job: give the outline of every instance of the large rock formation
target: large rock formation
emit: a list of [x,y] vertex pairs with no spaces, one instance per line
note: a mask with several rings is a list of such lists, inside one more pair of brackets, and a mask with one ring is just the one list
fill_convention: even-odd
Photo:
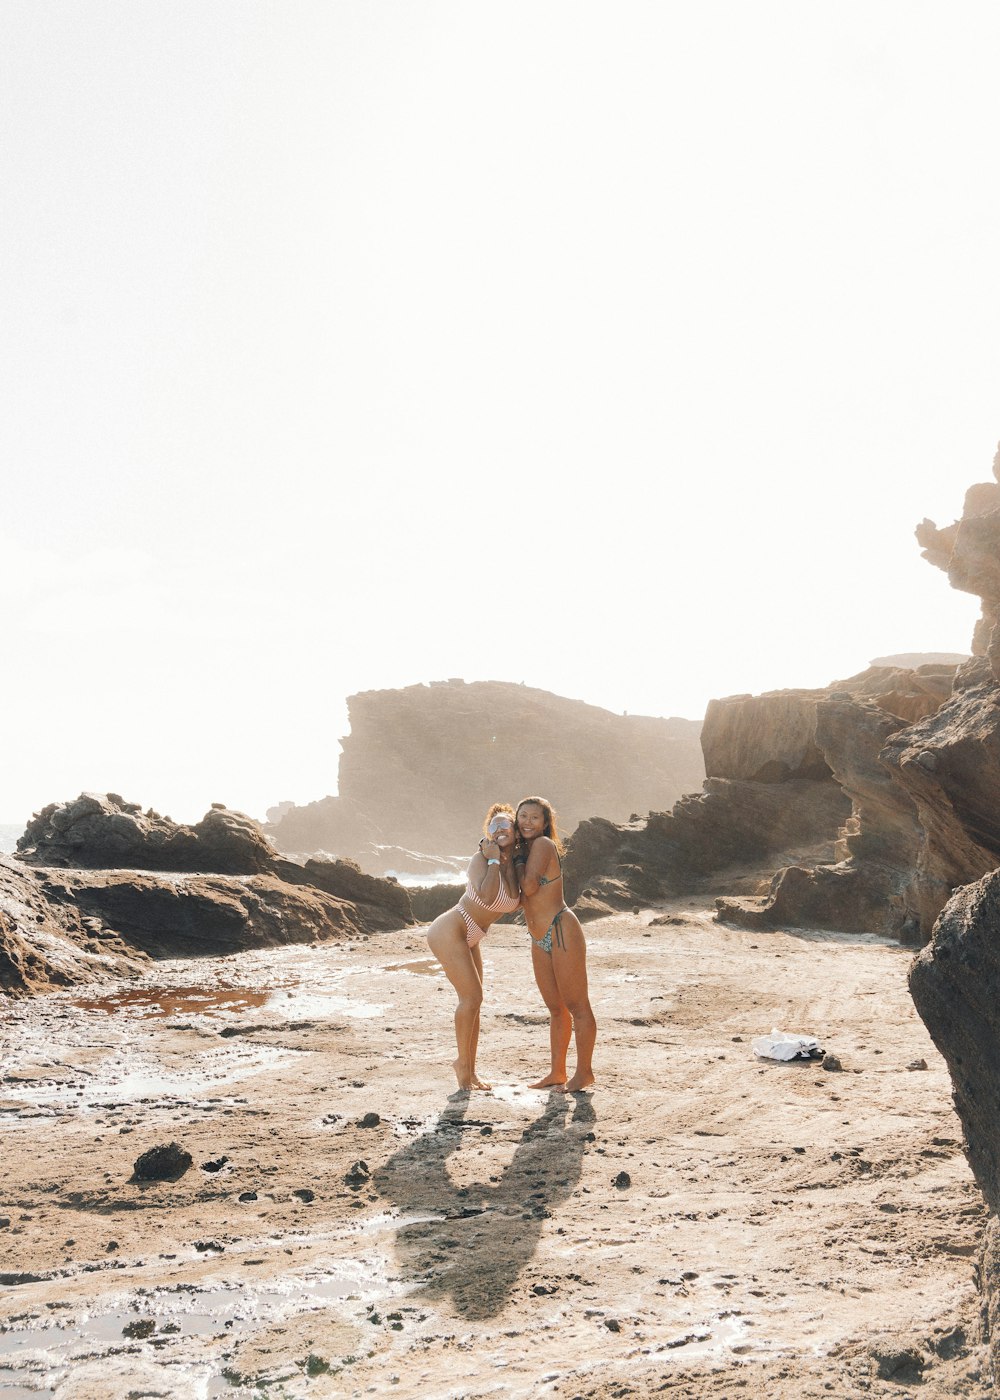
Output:
[[494,800],[514,801],[539,791],[555,802],[565,832],[595,813],[620,822],[634,812],[663,808],[701,785],[703,771],[696,721],[621,715],[514,683],[450,681],[396,690],[364,692],[349,698],[350,733],[342,742],[338,796],[287,811],[267,831],[280,849],[290,852],[325,850],[354,857],[370,870],[397,868],[407,860],[405,851],[453,854],[473,850],[485,811]]
[[719,900],[720,916],[749,926],[789,924],[889,933],[913,942],[925,942],[953,889],[980,877],[1000,863],[1000,820],[997,815],[1000,767],[1000,484],[980,483],[967,492],[963,519],[941,531],[928,520],[916,529],[926,559],[946,570],[953,586],[980,595],[983,613],[972,640],[973,659],[957,669],[925,665],[909,673],[886,674],[873,667],[863,687],[850,683],[818,705],[814,739],[835,778],[854,801],[853,813],[844,833],[839,864],[809,869],[791,868],[777,872],[766,898]]
[[[651,813],[648,820],[621,825],[598,821],[585,822],[574,835],[567,857],[567,893],[578,896],[584,915],[662,895],[704,888],[707,882],[735,894],[722,905],[725,915],[752,924],[801,923],[863,931],[876,926],[899,933],[915,924],[903,892],[912,881],[919,832],[913,803],[876,761],[884,741],[916,717],[935,711],[949,694],[956,666],[935,662],[912,668],[879,665],[824,689],[775,691],[758,696],[736,696],[710,702],[701,735],[707,776],[701,793],[684,796],[669,813]],[[863,878],[856,879],[836,860],[851,855],[852,843],[867,861]],[[754,893],[765,867],[782,869],[768,895]],[[862,830],[862,813],[876,818]]]
[[[985,482],[969,490],[962,519],[942,531],[927,520],[917,530],[926,558],[946,571],[953,586],[981,597],[982,613],[973,638],[974,661],[964,667],[953,699],[934,718],[895,736],[884,757],[912,800],[925,836],[917,861],[925,889],[942,894],[946,886],[960,885],[941,910],[931,940],[912,965],[909,984],[917,1008],[948,1065],[970,1164],[992,1212],[985,1235],[981,1269],[994,1374],[1000,1373],[1000,1053],[1000,665],[1000,486]],[[1000,483],[1000,450],[993,471]]]
[[293,942],[316,942],[402,926],[414,920],[407,892],[395,882],[367,875],[351,862],[317,859],[301,865],[279,856],[252,819],[216,805],[196,827],[182,827],[113,794],[84,794],[73,802],[48,806],[31,820],[14,859],[0,858],[0,990],[16,994],[135,973],[150,957],[217,955]]
[[50,865],[241,874],[253,874],[267,870],[275,860],[276,852],[253,819],[216,803],[195,827],[178,824],[117,795],[85,793],[70,803],[52,803],[33,816],[18,844],[19,852]]

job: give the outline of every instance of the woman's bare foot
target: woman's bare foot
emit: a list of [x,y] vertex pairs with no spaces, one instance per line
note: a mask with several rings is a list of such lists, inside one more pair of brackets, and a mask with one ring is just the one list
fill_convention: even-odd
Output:
[[454,1070],[458,1081],[459,1089],[465,1091],[470,1091],[473,1086],[473,1078],[466,1065],[458,1057],[451,1063]]
[[472,1089],[487,1091],[492,1090],[493,1086],[492,1083],[482,1080],[475,1072],[472,1077]]
[[565,1073],[560,1075],[553,1072],[542,1079],[527,1086],[533,1089],[537,1089],[553,1087],[564,1088],[566,1079]]
[[565,1090],[567,1093],[578,1092],[587,1088],[595,1083],[595,1075],[591,1072],[582,1073],[578,1071],[565,1085]]

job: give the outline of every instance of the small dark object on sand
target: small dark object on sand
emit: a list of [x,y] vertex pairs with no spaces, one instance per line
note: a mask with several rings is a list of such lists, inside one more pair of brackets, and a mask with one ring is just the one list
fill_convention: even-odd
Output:
[[224,1155],[217,1159],[207,1161],[201,1164],[201,1170],[212,1173],[220,1171],[228,1162],[228,1157]]
[[156,1319],[145,1318],[129,1322],[122,1330],[122,1336],[131,1339],[145,1339],[152,1335],[156,1328]]
[[369,1181],[371,1173],[368,1164],[362,1159],[353,1164],[350,1170],[344,1177],[345,1183],[352,1189],[356,1190]]
[[927,1061],[922,1057],[908,1063],[906,1067],[908,1071],[924,1071],[928,1069]]
[[175,1142],[165,1145],[160,1145],[150,1149],[140,1155],[134,1163],[134,1179],[138,1181],[153,1181],[176,1180],[185,1173],[192,1164],[192,1155]]
[[293,1191],[292,1194],[299,1199],[306,1203],[312,1202],[315,1198],[315,1192],[308,1188],[301,1188]]
[[824,1056],[821,1067],[827,1071],[836,1072],[844,1070],[841,1060],[836,1056],[828,1053]]
[[357,1126],[364,1129],[372,1128],[378,1126],[381,1122],[380,1114],[373,1112],[368,1112],[359,1120]]
[[621,1190],[629,1188],[632,1184],[630,1175],[626,1171],[622,1171],[612,1180],[612,1185]]

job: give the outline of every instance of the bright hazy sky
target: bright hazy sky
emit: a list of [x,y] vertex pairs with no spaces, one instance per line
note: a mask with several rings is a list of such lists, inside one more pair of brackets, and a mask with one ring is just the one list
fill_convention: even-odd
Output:
[[892,651],[966,650],[979,607],[920,559],[912,528],[924,515],[950,523],[972,481],[987,479],[1000,429],[1000,216],[996,170],[1000,5],[890,0],[770,2],[247,0],[3,0],[0,4],[0,347],[5,403],[0,419],[0,593],[6,666],[0,688],[0,820],[20,821],[41,804],[107,788],[186,820],[218,800],[258,815],[281,798],[307,802],[334,790],[348,693],[450,677],[520,681],[619,711],[700,717],[710,696],[831,682]]

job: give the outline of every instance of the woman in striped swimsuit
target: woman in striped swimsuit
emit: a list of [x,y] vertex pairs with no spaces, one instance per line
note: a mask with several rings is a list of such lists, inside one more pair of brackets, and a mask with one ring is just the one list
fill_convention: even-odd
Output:
[[[581,923],[565,902],[556,815],[547,799],[529,796],[518,805],[516,819],[519,841],[515,864],[529,936],[535,980],[550,1015],[550,1073],[531,1086],[576,1092],[593,1084],[592,1054],[596,1038],[596,1022],[589,1000],[586,961],[586,946]],[[567,1079],[566,1059],[571,1035],[575,1038],[576,1068],[572,1078]]]
[[483,965],[479,944],[494,920],[520,906],[520,897],[512,862],[515,839],[514,810],[507,804],[493,804],[484,823],[484,837],[469,866],[466,889],[457,905],[439,916],[427,930],[429,946],[441,964],[459,999],[454,1018],[458,1054],[453,1064],[460,1090],[491,1088],[475,1073],[483,988]]

